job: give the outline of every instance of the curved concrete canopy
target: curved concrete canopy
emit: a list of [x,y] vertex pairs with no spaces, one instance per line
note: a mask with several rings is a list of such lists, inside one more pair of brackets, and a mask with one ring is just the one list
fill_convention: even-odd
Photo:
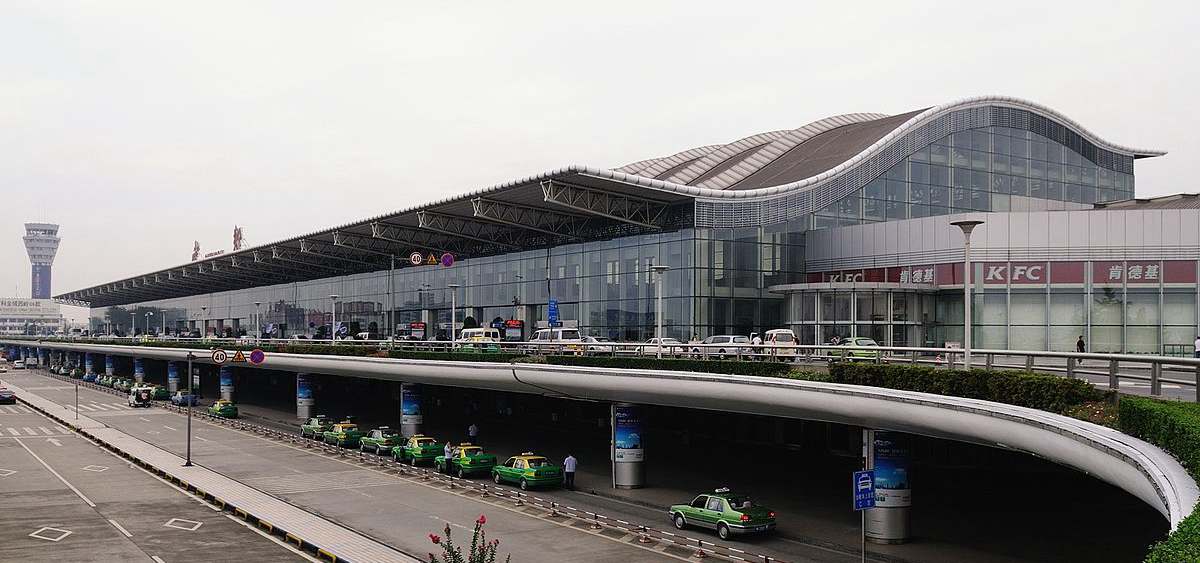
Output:
[[[624,370],[517,363],[459,362],[271,353],[262,368],[535,394],[583,400],[639,403],[816,420],[899,431],[1025,452],[1082,471],[1124,490],[1157,509],[1174,527],[1191,512],[1200,496],[1197,484],[1175,458],[1149,443],[1102,426],[1038,410],[978,400],[868,387],[771,378],[647,370]],[[47,343],[44,348],[180,361],[193,351],[199,363],[211,363],[204,351],[182,349],[65,343]],[[2,342],[29,347],[29,342]]]

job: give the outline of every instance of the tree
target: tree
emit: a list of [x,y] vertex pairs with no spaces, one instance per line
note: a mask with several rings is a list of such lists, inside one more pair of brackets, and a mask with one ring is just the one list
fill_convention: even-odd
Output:
[[462,322],[462,328],[464,329],[479,328],[480,326],[478,321],[472,316],[466,316]]
[[[429,534],[430,541],[444,550],[440,557],[436,554],[429,553],[430,563],[492,563],[496,562],[499,539],[488,541],[482,528],[486,522],[486,518],[482,513],[475,523],[472,540],[467,554],[465,558],[461,547],[453,543],[451,526],[447,523],[443,530],[445,537],[441,537],[436,534]],[[511,554],[503,560],[507,563],[511,562]]]

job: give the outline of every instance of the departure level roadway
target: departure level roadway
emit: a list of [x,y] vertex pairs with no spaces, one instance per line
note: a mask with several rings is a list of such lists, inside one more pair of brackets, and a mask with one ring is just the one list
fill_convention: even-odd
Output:
[[0,561],[131,561],[164,562],[239,559],[259,562],[312,561],[309,557],[227,515],[200,500],[120,458],[23,405],[0,405]]
[[[434,551],[427,534],[441,532],[447,521],[457,539],[469,539],[472,526],[480,514],[486,514],[488,537],[501,539],[501,553],[511,553],[514,561],[583,561],[608,562],[688,560],[691,550],[664,546],[642,547],[634,537],[607,532],[600,534],[587,531],[587,526],[566,518],[547,519],[539,509],[523,509],[448,493],[429,485],[402,479],[313,451],[209,423],[193,417],[192,459],[198,464],[412,554]],[[159,408],[133,409],[122,407],[122,397],[80,386],[79,393],[80,411],[87,416],[180,456],[185,454],[185,417]],[[1,378],[69,408],[75,404],[75,387],[32,371],[6,373]],[[849,561],[847,555],[827,553],[819,558],[799,557],[795,554],[770,553],[789,561]],[[664,515],[658,520],[638,519],[652,525],[666,520]]]

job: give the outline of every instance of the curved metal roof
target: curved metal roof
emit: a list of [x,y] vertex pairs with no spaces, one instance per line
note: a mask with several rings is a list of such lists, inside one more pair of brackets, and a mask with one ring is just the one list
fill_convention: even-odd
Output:
[[[1100,149],[1133,158],[1160,156],[1164,151],[1133,148],[1108,142],[1059,112],[1033,102],[1005,96],[979,96],[893,116],[863,113],[834,116],[793,129],[757,134],[723,145],[704,146],[611,169],[575,165],[502,183],[468,193],[283,240],[63,294],[57,298],[110,306],[386,269],[395,261],[401,267],[413,252],[469,257],[688,226],[702,215],[712,215],[712,204],[781,201],[788,214],[805,213],[836,198],[862,174],[874,171],[882,154],[891,157],[926,138],[927,129],[941,127],[969,110],[1004,108],[1028,113]],[[741,210],[758,221],[769,221],[768,213],[748,208]],[[737,209],[721,206],[719,213]]]

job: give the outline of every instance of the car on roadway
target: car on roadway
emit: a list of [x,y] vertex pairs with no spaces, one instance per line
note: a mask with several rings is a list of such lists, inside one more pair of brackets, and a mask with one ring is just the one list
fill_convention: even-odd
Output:
[[731,355],[748,355],[751,351],[749,337],[740,335],[716,335],[708,337],[701,341],[702,346],[693,347],[692,354],[706,359],[714,357],[724,360]]
[[503,464],[492,468],[493,481],[497,484],[507,483],[515,483],[523,490],[527,490],[531,487],[540,486],[558,486],[562,484],[564,473],[561,467],[552,463],[549,459],[531,452],[526,452],[510,458]]
[[20,360],[15,360],[13,363],[13,369],[25,369],[25,365],[24,361]]
[[537,330],[530,338],[530,345],[524,346],[524,352],[529,353],[551,354],[560,353],[581,354],[585,349],[585,344],[577,328],[549,328]]
[[[667,337],[661,339],[661,350],[663,356],[678,357],[682,356],[686,351],[684,343],[674,338]],[[651,338],[640,346],[638,351],[640,355],[647,356],[657,356],[660,349],[660,338]]]
[[156,384],[151,384],[147,386],[151,389],[151,398],[155,400],[166,400],[170,398],[170,393],[167,388]]
[[393,459],[397,462],[407,462],[414,466],[422,462],[433,462],[439,454],[444,453],[444,445],[431,436],[415,435],[402,444],[395,446],[392,450]]
[[147,387],[136,387],[136,386],[130,389],[127,401],[129,406],[134,408],[141,407],[149,408],[152,404],[152,390]]
[[797,338],[794,332],[790,329],[773,329],[766,332],[763,339],[763,344],[771,347],[764,349],[763,353],[773,357],[781,361],[795,361],[797,354]]
[[481,446],[468,443],[462,443],[452,448],[449,457],[443,455],[435,457],[434,464],[437,471],[444,473],[455,475],[461,479],[473,474],[490,472],[496,466],[497,460],[494,454],[486,453]]
[[397,444],[401,437],[398,433],[386,426],[382,426],[372,430],[360,438],[359,450],[364,452],[371,451],[377,455],[381,455],[392,450]]
[[862,337],[852,337],[843,341],[838,345],[848,349],[842,350],[838,350],[832,349],[828,351],[831,356],[831,361],[835,361],[839,358],[849,360],[861,360],[865,359],[874,360],[880,357],[881,351],[871,350],[855,349],[853,348],[870,347],[878,348],[879,344],[874,339]]
[[208,414],[223,418],[238,418],[238,409],[232,401],[221,399],[214,402],[208,409]]
[[606,355],[610,356],[615,355],[619,347],[611,338],[600,336],[584,336],[583,341],[586,345],[586,350],[589,355]]
[[100,386],[107,387],[113,387],[115,381],[115,377],[110,375],[105,374],[98,377],[97,382]]
[[194,393],[188,393],[184,391],[178,391],[170,397],[170,401],[173,405],[180,406],[185,406],[190,405],[195,406],[199,405],[199,395]]
[[697,495],[690,503],[672,505],[668,510],[675,528],[682,530],[690,526],[702,527],[714,530],[722,540],[729,540],[732,536],[753,533],[768,532],[776,528],[776,516],[775,512],[752,501],[748,496],[731,492],[729,488],[720,488],[711,493]]
[[10,389],[4,387],[0,387],[0,404],[16,404],[17,401],[15,393]]
[[69,373],[70,377],[77,379],[82,379],[84,376],[84,369],[77,367],[73,367]]
[[362,433],[357,424],[349,421],[344,421],[334,424],[327,430],[323,433],[322,438],[325,443],[331,444],[340,447],[355,447],[359,445]]
[[82,381],[86,382],[97,383],[98,375],[94,373],[85,373],[82,377]]
[[325,415],[318,415],[309,419],[300,426],[300,437],[311,437],[315,439],[323,439],[324,432],[328,430],[330,425]]
[[6,373],[9,371],[8,370],[7,366],[3,365],[0,365],[0,373]]
[[132,389],[135,384],[135,381],[125,378],[115,378],[112,386],[115,390],[123,392],[128,392]]
[[488,327],[475,328],[463,329],[455,346],[459,350],[467,352],[486,352],[495,353],[500,351],[500,345],[501,339],[499,329]]

